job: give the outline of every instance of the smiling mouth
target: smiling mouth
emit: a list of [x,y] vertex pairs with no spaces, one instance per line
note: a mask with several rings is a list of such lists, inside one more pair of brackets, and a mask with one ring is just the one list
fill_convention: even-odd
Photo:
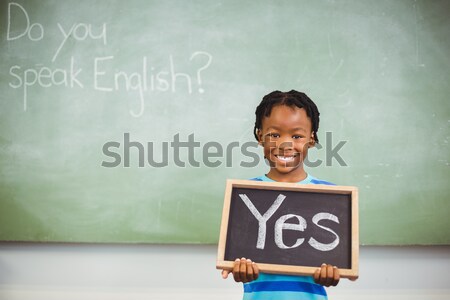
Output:
[[294,161],[294,159],[299,155],[297,154],[293,155],[286,156],[278,155],[273,155],[279,160],[285,162],[290,162]]

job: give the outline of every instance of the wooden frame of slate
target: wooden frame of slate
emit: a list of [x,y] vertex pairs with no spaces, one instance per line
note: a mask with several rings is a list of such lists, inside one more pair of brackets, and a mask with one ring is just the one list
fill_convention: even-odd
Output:
[[257,263],[261,272],[297,275],[311,275],[324,263],[335,265],[339,268],[341,278],[358,279],[359,246],[358,191],[356,187],[346,186],[314,185],[302,185],[293,183],[265,182],[246,180],[227,180],[218,248],[217,269],[232,270],[236,258],[246,257]]

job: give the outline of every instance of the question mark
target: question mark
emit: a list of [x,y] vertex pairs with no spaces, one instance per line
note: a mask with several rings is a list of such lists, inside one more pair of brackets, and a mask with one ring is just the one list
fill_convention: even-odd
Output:
[[212,61],[212,55],[206,52],[201,51],[197,51],[191,55],[190,60],[191,61],[198,55],[204,55],[208,57],[208,60],[206,64],[202,67],[197,70],[197,78],[199,87],[198,91],[200,92],[198,93],[203,93],[206,91],[200,86],[202,85],[201,72],[202,71],[208,68]]

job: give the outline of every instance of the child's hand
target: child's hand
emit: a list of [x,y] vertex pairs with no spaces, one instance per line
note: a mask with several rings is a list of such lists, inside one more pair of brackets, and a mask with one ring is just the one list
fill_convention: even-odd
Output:
[[317,283],[327,287],[332,286],[336,286],[339,282],[340,278],[339,269],[336,267],[331,265],[323,264],[322,264],[321,268],[316,270],[314,274],[314,281]]
[[234,263],[234,266],[232,271],[227,270],[223,270],[222,272],[222,276],[225,280],[228,277],[229,273],[233,273],[234,280],[237,282],[244,282],[242,283],[250,282],[257,279],[259,275],[259,270],[256,264],[249,259],[241,258],[243,259],[236,259]]

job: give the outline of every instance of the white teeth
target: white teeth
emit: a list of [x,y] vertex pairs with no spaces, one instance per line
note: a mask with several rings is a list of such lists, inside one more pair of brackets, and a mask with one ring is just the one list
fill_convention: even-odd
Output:
[[293,161],[294,159],[294,157],[292,156],[287,156],[289,157],[283,156],[277,156],[277,158],[281,160],[286,162]]

